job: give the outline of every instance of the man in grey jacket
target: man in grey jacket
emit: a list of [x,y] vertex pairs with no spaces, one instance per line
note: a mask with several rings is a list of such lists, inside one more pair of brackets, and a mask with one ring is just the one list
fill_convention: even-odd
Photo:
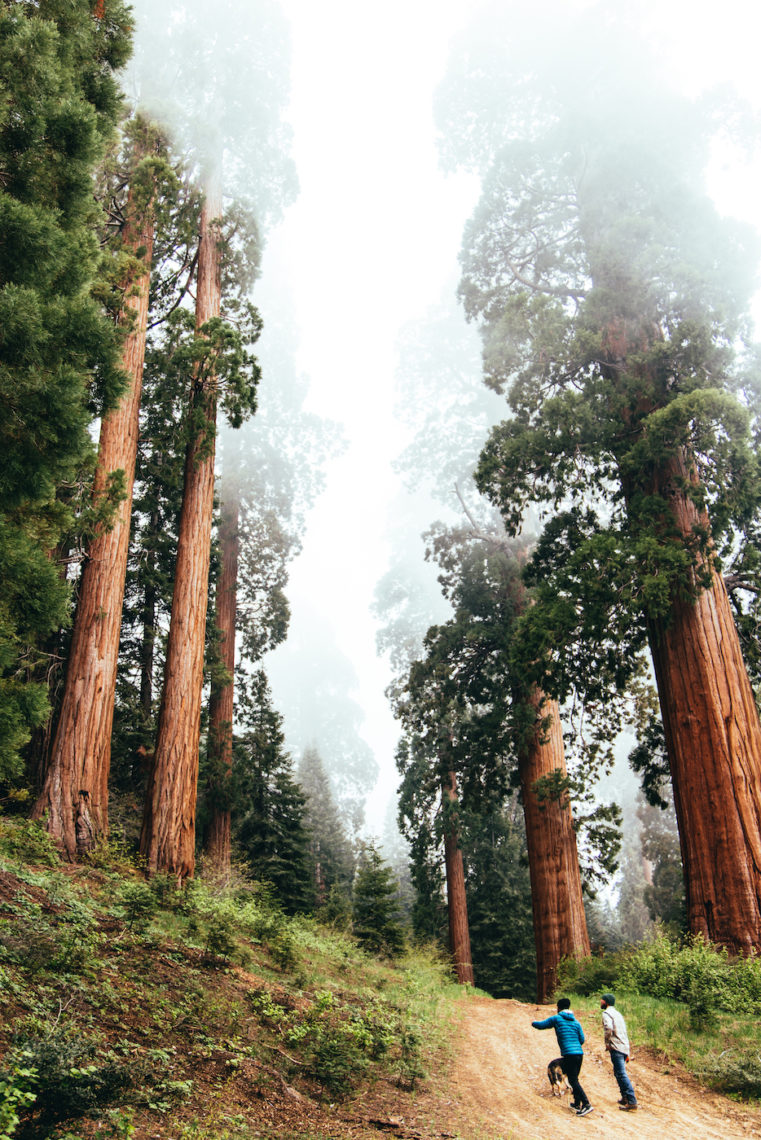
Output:
[[611,993],[604,993],[601,997],[601,1006],[605,1048],[609,1051],[615,1075],[621,1095],[618,1108],[625,1111],[632,1111],[638,1108],[635,1092],[626,1070],[626,1063],[629,1059],[630,1048],[625,1020],[621,1014],[615,1007],[615,996]]

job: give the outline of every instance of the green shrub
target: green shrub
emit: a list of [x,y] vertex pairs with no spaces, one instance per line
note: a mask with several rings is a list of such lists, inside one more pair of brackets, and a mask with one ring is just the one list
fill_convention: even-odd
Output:
[[368,1060],[362,1049],[357,1037],[347,1026],[327,1024],[318,1027],[314,1036],[309,1065],[309,1071],[331,1095],[342,1097],[348,1094],[354,1084],[362,1075],[367,1067]]
[[678,954],[679,950],[678,944],[659,933],[656,937],[643,943],[637,950],[623,955],[619,964],[615,984],[620,988],[660,998],[675,998],[681,1001],[682,989],[679,980]]
[[12,821],[4,820],[0,825],[0,854],[5,855],[15,862],[49,866],[57,866],[60,861],[58,851],[41,821],[16,819]]
[[567,958],[562,960],[558,969],[558,991],[567,991],[587,996],[604,992],[614,988],[619,977],[620,954],[583,958]]
[[21,1118],[20,1113],[30,1108],[36,1099],[35,1087],[37,1076],[36,1068],[16,1063],[11,1065],[10,1069],[0,1073],[0,1140],[10,1140]]
[[117,1099],[131,1083],[128,1069],[112,1061],[100,1065],[95,1062],[95,1045],[78,1037],[72,1037],[61,1031],[57,1031],[45,1037],[18,1035],[11,1053],[11,1064],[35,1071],[34,1085],[43,1118],[62,1120],[82,1115],[89,1110]]
[[158,910],[158,901],[155,893],[146,882],[137,881],[125,883],[119,894],[119,898],[124,918],[130,930],[144,931]]
[[236,948],[236,914],[233,904],[220,902],[205,908],[202,912],[203,925],[205,933],[205,940],[204,953],[211,958],[229,958]]
[[717,1056],[705,1060],[699,1068],[695,1070],[697,1076],[720,1092],[738,1094],[745,1098],[761,1098],[761,1056],[756,1052],[738,1052],[729,1050]]
[[136,849],[134,844],[118,836],[112,834],[107,839],[100,836],[95,846],[86,856],[87,864],[96,868],[120,874],[128,874],[143,867],[145,863]]
[[61,918],[55,915],[50,921],[38,906],[33,906],[0,923],[0,956],[34,973],[47,970],[58,973],[82,973],[92,965],[97,937],[91,918],[80,908]]

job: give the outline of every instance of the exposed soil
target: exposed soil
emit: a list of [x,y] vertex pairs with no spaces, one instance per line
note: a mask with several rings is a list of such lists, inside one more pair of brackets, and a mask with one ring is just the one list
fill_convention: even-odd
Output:
[[635,1048],[628,1068],[641,1106],[634,1114],[618,1110],[618,1090],[609,1060],[603,1048],[599,1014],[594,1005],[575,1011],[586,1026],[585,1060],[579,1077],[595,1111],[580,1119],[568,1107],[570,1096],[553,1097],[546,1073],[547,1062],[557,1055],[554,1031],[534,1031],[530,1021],[548,1016],[555,1008],[474,997],[465,1002],[457,1040],[457,1055],[446,1081],[434,1079],[434,1087],[419,1098],[396,1133],[425,1136],[453,1134],[466,1140],[484,1140],[498,1137],[507,1140],[577,1140],[581,1135],[598,1140],[630,1137],[639,1140],[724,1140],[728,1138],[761,1136],[761,1110],[738,1105],[697,1085],[689,1076],[644,1051]]

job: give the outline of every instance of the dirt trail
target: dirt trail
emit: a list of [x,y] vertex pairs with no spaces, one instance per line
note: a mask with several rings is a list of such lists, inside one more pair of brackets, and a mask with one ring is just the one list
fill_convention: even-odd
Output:
[[585,1056],[580,1079],[595,1111],[580,1119],[568,1109],[569,1097],[552,1097],[546,1071],[547,1062],[557,1054],[554,1030],[535,1031],[530,1021],[548,1016],[555,1008],[472,997],[466,1003],[458,1036],[457,1057],[450,1075],[452,1106],[458,1118],[459,1134],[470,1137],[500,1136],[507,1140],[576,1140],[583,1135],[586,1140],[626,1140],[733,1140],[740,1137],[761,1137],[761,1111],[736,1106],[729,1100],[699,1088],[690,1078],[663,1072],[657,1061],[634,1048],[629,1070],[641,1106],[635,1114],[618,1110],[618,1089],[604,1048],[598,1013],[593,1005],[576,1011],[586,1030]]

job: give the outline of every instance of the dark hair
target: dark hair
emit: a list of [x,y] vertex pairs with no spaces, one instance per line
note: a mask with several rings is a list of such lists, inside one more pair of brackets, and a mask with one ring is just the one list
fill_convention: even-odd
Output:
[[558,1011],[562,1011],[570,1008],[571,1004],[570,1000],[567,998],[560,998],[557,1003],[557,1007]]
[[615,996],[611,993],[603,993],[600,998],[609,1006],[615,1006]]

